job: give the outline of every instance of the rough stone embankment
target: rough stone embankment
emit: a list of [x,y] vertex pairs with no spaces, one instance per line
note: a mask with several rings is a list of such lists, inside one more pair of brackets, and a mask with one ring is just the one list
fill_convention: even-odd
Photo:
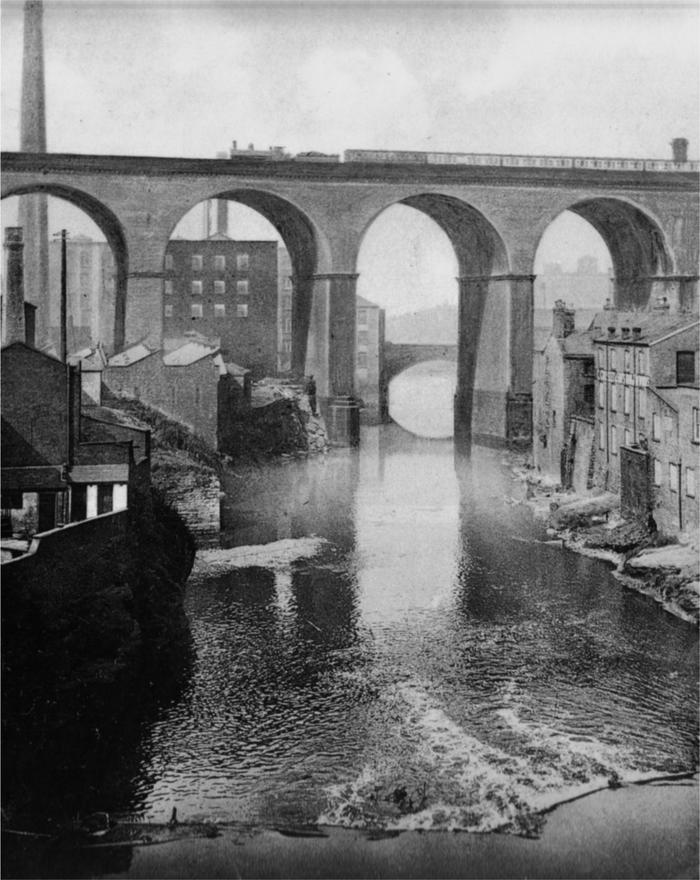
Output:
[[563,545],[577,552],[609,561],[615,568],[615,576],[627,586],[653,597],[669,611],[682,618],[696,623],[700,622],[700,557],[697,542],[683,538],[685,542],[675,541],[652,530],[643,521],[626,519],[621,516],[619,495],[611,493],[589,496],[579,496],[571,492],[562,492],[557,484],[537,474],[532,468],[519,464],[511,469],[515,476],[527,484],[527,502],[537,518],[545,522],[550,535],[561,539]]

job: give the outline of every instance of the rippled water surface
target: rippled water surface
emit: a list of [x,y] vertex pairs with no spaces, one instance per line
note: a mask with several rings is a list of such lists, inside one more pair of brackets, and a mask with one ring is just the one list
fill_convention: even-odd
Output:
[[[613,771],[626,780],[693,770],[697,746],[697,638],[694,628],[615,582],[605,565],[548,544],[516,498],[521,489],[503,475],[497,452],[476,453],[471,462],[456,462],[451,443],[413,439],[396,427],[364,429],[362,449],[230,476],[225,547],[247,546],[231,568],[221,554],[204,554],[190,580],[186,601],[196,643],[196,663],[183,694],[145,733],[131,807],[154,819],[167,819],[174,804],[180,817],[270,824],[320,823],[355,826],[538,830],[538,809],[606,783]],[[317,543],[295,541],[317,535]]]

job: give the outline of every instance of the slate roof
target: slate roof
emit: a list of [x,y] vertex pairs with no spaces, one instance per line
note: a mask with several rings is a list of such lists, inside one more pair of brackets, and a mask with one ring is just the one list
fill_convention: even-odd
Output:
[[[594,336],[594,341],[619,344],[638,343],[650,345],[658,342],[675,333],[700,325],[700,319],[694,315],[672,314],[656,311],[642,311],[622,312],[610,310],[597,314],[594,322],[596,329]],[[641,332],[640,337],[622,339],[619,332],[621,327],[640,328]],[[608,327],[615,327],[617,332],[614,337],[608,337]]]

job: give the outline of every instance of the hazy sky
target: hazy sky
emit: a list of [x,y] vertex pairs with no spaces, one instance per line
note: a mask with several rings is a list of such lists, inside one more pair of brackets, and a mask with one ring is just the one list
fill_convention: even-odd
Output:
[[[292,152],[311,150],[338,152],[351,147],[639,157],[670,157],[669,139],[683,135],[690,140],[690,158],[698,156],[698,6],[669,3],[651,4],[358,3],[67,2],[45,1],[44,25],[48,143],[50,151],[173,156],[212,156],[236,139],[242,144],[283,145]],[[2,0],[2,148],[18,149],[23,5]],[[408,251],[442,252],[439,231],[403,209],[400,240]],[[453,255],[449,250],[434,278],[428,278],[418,298],[445,299],[440,282]],[[554,234],[554,253],[539,254],[542,260],[576,264],[578,252],[569,258]],[[581,246],[606,259],[596,237]],[[561,240],[570,240],[579,226],[564,223]],[[413,307],[414,297],[404,293],[399,299]]]

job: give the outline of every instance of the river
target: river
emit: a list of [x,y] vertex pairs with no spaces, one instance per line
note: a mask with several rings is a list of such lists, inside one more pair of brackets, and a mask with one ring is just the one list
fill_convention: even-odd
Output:
[[281,827],[311,824],[389,829],[454,829],[539,834],[546,807],[619,779],[627,781],[695,771],[697,758],[698,640],[696,629],[615,581],[604,563],[573,554],[548,541],[519,500],[519,489],[495,451],[476,451],[470,461],[455,458],[451,441],[419,440],[395,426],[364,428],[361,449],[228,474],[223,549],[202,552],[187,587],[187,607],[195,643],[195,661],[181,694],[142,730],[139,763],[128,782],[128,800],[112,805],[155,821],[167,820],[176,806],[179,818]]

